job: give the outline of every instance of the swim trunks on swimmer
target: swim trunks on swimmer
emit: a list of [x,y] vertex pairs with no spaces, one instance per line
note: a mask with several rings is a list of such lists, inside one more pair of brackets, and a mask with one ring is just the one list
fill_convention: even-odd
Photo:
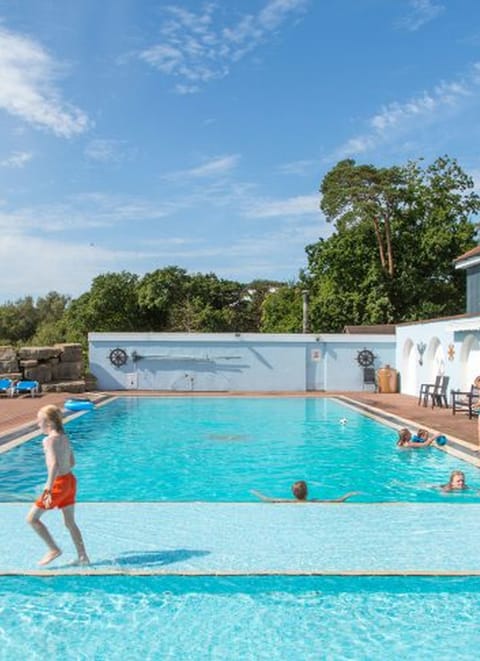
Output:
[[[56,477],[53,483],[51,491],[51,505],[48,509],[59,508],[74,505],[76,493],[76,479],[72,472],[64,475]],[[36,506],[42,509],[47,509],[43,501],[43,493],[35,502]]]

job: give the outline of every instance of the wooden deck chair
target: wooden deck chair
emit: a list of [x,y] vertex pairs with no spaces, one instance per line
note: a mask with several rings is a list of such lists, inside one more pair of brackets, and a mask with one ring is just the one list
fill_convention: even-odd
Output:
[[441,382],[442,375],[436,375],[434,383],[425,383],[421,384],[419,394],[417,405],[423,404],[423,406],[427,406],[430,394],[436,389],[438,388]]
[[450,377],[448,376],[442,376],[438,385],[433,389],[429,392],[428,397],[430,399],[432,408],[436,407],[435,406],[448,408],[448,394],[447,390]]
[[451,390],[452,404],[452,414],[454,415],[458,412],[467,412],[469,419],[478,414],[480,401],[480,377],[477,377],[471,387],[469,391]]

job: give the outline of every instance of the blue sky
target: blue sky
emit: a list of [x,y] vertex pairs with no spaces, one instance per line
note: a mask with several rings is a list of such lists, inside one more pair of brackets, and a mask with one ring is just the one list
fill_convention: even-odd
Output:
[[148,0],[0,0],[0,302],[29,295],[40,296],[52,290],[76,296],[88,290],[96,274],[126,270],[140,275],[170,265],[247,282],[256,278],[293,280],[306,262],[304,246],[332,233],[319,210],[319,185],[325,173],[344,157],[379,165],[401,164],[423,156],[428,163],[444,153],[454,157],[480,184],[480,2],[474,0],[174,0],[167,2]]

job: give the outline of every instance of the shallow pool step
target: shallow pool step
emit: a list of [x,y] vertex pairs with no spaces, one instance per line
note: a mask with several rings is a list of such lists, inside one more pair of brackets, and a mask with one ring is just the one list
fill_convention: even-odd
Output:
[[39,569],[35,562],[46,552],[43,544],[24,521],[29,504],[0,504],[0,575],[103,574],[241,575],[264,574],[440,575],[480,575],[479,549],[480,545],[480,504],[359,504],[173,503],[84,503],[77,505],[77,520],[83,533],[92,564],[87,568],[68,567],[74,556],[72,543],[62,524],[62,515],[57,511],[46,513],[43,519],[64,551],[63,555],[45,569]]

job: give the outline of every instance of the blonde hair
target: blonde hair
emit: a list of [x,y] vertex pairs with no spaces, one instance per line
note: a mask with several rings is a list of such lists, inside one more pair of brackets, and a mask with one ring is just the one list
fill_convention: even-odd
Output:
[[39,410],[38,415],[44,418],[55,431],[60,433],[64,432],[62,411],[58,407],[54,405],[46,405]]
[[409,429],[407,428],[401,428],[398,432],[398,438],[397,445],[403,445],[404,443],[408,443],[411,437],[411,433]]
[[462,477],[465,483],[465,474],[463,471],[457,470],[453,470],[450,476],[449,483],[447,484],[451,485],[455,477]]

